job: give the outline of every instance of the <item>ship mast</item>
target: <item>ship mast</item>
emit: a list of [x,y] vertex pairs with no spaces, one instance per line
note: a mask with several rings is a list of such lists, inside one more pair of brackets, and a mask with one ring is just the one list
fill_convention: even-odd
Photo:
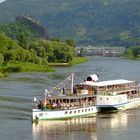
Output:
[[45,95],[45,102],[46,102],[48,91],[46,88],[44,93]]
[[71,77],[71,92],[73,95],[73,77],[74,79],[73,75],[74,76],[72,72]]

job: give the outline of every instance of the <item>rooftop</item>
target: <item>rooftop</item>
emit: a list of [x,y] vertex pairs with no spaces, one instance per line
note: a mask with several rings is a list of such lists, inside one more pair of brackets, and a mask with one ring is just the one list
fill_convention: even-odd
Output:
[[114,85],[123,84],[127,84],[134,83],[134,81],[127,80],[121,79],[117,79],[119,80],[114,80],[104,81],[98,82],[86,81],[85,84],[87,85],[91,84],[89,85],[96,86],[103,86]]

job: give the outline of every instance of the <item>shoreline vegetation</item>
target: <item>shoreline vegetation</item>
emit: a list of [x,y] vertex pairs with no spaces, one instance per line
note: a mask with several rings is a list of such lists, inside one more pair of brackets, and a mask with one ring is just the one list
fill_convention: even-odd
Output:
[[140,61],[140,46],[132,46],[134,47],[127,48],[123,55],[124,58],[134,60]]
[[74,40],[70,38],[63,40],[62,40],[58,38],[49,38],[48,35],[48,31],[41,25],[37,22],[30,18],[25,16],[20,16],[22,17],[17,17],[14,23],[10,23],[2,25],[0,25],[0,77],[4,77],[13,72],[53,72],[55,71],[55,67],[60,66],[69,66],[82,63],[87,61],[87,58],[82,57],[78,57],[76,51],[76,44]]
[[57,66],[55,67],[60,66],[69,66],[79,64],[84,63],[88,61],[88,58],[86,57],[80,57],[76,56],[78,57],[73,57],[72,61],[71,61],[68,63],[49,63],[49,66],[55,66],[53,67]]
[[[78,57],[76,51],[76,44],[74,40],[70,38],[63,40],[62,40],[58,38],[49,38],[48,35],[48,31],[41,25],[37,22],[30,18],[25,16],[21,16],[16,18],[15,22],[2,25],[0,25],[0,77],[4,77],[8,75],[8,73],[15,72],[53,72],[55,71],[55,67],[60,66],[69,66],[86,62],[89,60],[85,57]],[[135,46],[137,47],[131,47],[126,50],[123,57],[136,60],[140,60],[140,46]]]
[[12,62],[8,63],[5,67],[5,65],[0,67],[0,78],[6,77],[9,73],[16,72],[55,72],[55,67],[60,66],[68,66],[84,63],[88,61],[89,60],[85,57],[74,57],[70,63],[48,63],[47,65],[43,65],[35,64],[27,62]]

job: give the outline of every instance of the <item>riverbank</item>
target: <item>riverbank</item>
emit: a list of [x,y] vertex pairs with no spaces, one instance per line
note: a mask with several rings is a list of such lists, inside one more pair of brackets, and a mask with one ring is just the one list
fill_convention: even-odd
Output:
[[69,63],[48,63],[48,65],[40,65],[27,62],[12,62],[8,63],[5,67],[5,65],[0,67],[0,78],[4,78],[3,77],[7,76],[8,73],[17,72],[55,72],[55,68],[53,67],[58,66],[68,66],[84,63],[88,61],[89,60],[85,57],[74,57],[72,61]]
[[130,59],[140,61],[140,57],[134,57],[132,58],[128,58]]
[[1,66],[1,67],[0,71],[4,73],[5,72],[9,72],[7,73],[14,72],[51,72],[55,71],[54,68],[50,67],[47,65],[40,65],[27,62],[11,62],[13,63],[9,63],[5,66]]
[[88,61],[88,58],[84,57],[74,57],[72,61],[69,63],[49,63],[49,66],[67,66],[79,64],[84,63]]
[[74,57],[72,61],[69,63],[72,65],[84,63],[88,61],[88,58],[86,57]]
[[122,58],[126,59],[137,60],[135,61],[140,61],[140,57],[135,58],[137,57],[122,57]]
[[0,78],[2,78],[6,76],[4,73],[0,72]]

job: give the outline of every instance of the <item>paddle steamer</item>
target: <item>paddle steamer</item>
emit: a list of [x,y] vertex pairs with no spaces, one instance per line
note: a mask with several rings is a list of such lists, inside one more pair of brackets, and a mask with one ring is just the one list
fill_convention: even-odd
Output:
[[[39,101],[35,98],[35,103],[34,107],[32,111],[32,120],[55,120],[68,119],[77,117],[94,116],[95,116],[98,111],[99,111],[95,104],[96,104],[96,92],[97,92],[92,85],[92,83],[98,80],[98,76],[94,74],[95,75],[88,76],[86,80],[83,82],[77,85],[74,85],[73,82],[74,77],[73,74],[71,76],[67,77],[65,81],[59,84],[64,86],[61,90],[59,88],[55,87],[59,90],[60,90],[59,93],[57,94],[50,94],[50,91],[45,90],[45,97],[43,100]],[[70,80],[71,78],[71,89],[66,89],[64,84],[67,80]]]
[[[35,98],[35,105],[32,111],[32,120],[54,120],[69,119],[77,117],[96,116],[97,112],[101,111],[127,110],[125,109],[128,109],[138,107],[140,104],[140,85],[137,84],[137,82],[128,80],[121,79],[115,80],[102,81],[100,82],[97,81],[99,77],[95,74],[87,77],[87,79],[80,83],[74,85],[73,80],[74,78],[73,73],[72,75],[67,78],[66,78],[65,82],[71,79],[71,88],[69,89],[65,88],[65,84],[61,83],[60,85],[63,85],[63,88],[61,90],[57,90],[59,94],[50,94],[51,90],[49,91],[45,90],[45,97],[43,100],[39,101]],[[57,87],[54,88],[58,89]]]

